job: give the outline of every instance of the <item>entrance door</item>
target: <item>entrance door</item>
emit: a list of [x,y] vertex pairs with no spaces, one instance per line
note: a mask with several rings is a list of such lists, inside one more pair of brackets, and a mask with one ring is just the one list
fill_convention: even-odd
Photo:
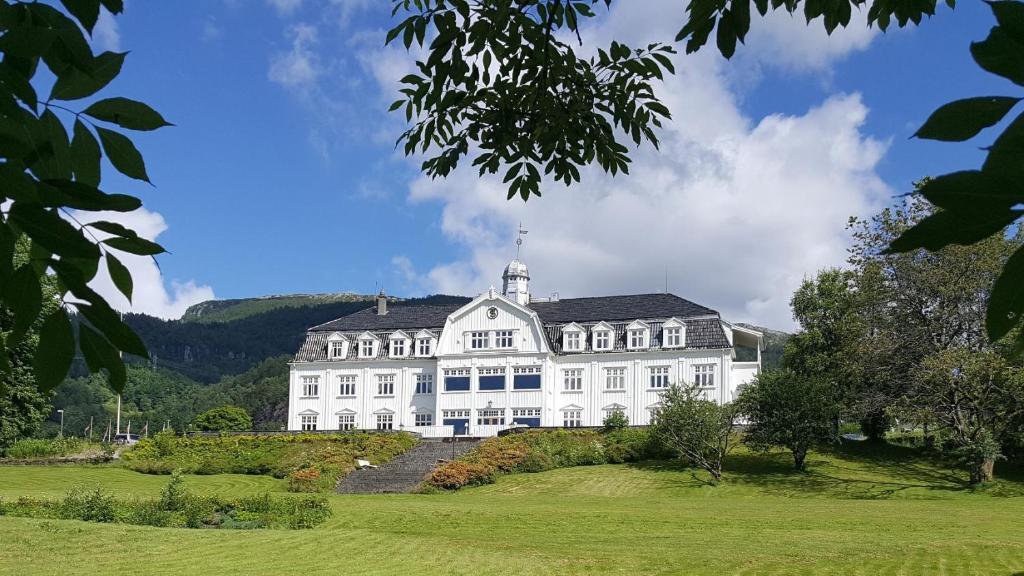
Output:
[[468,429],[469,419],[443,419],[443,425],[449,426],[449,425],[454,427],[454,435],[467,435]]

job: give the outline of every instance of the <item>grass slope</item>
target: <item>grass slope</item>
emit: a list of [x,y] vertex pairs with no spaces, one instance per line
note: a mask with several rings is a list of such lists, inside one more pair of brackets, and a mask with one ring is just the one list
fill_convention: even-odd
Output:
[[[210,532],[88,524],[79,522],[0,518],[0,573],[79,574],[176,574],[180,573],[377,574],[861,574],[865,575],[990,574],[1009,576],[1024,571],[1024,541],[1020,518],[1024,517],[1024,483],[1011,478],[979,491],[964,489],[959,476],[899,448],[866,451],[860,447],[840,453],[812,454],[806,475],[788,471],[786,455],[759,456],[741,453],[730,459],[726,482],[714,488],[688,470],[667,466],[608,465],[502,477],[493,485],[436,495],[331,496],[334,518],[312,531]],[[162,480],[110,467],[70,468],[0,468],[0,495],[54,495],[73,483],[98,480],[126,491],[149,495],[158,491]],[[190,487],[199,491],[229,490],[238,477],[190,477]],[[252,477],[261,487],[282,488],[271,479]],[[253,485],[240,485],[237,490],[257,490]]]
[[292,308],[344,302],[373,302],[375,295],[364,295],[353,293],[344,292],[340,293],[310,294],[279,295],[236,299],[206,301],[190,306],[180,320],[205,323],[228,322],[283,308]]

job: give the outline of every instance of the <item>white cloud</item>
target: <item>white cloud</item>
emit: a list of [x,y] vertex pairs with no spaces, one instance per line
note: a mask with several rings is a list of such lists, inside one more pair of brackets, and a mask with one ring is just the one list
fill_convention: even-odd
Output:
[[112,51],[116,52],[120,51],[120,37],[118,25],[113,15],[104,8],[101,8],[97,21],[92,32],[92,40],[94,45],[101,51]]
[[317,43],[317,31],[315,27],[305,24],[299,24],[290,27],[287,33],[291,36],[292,44],[290,50],[275,54],[271,59],[268,75],[269,79],[284,86],[302,90],[313,86],[321,72],[317,56],[312,47]]
[[271,5],[280,15],[289,15],[295,12],[302,4],[302,0],[267,0],[267,3]]
[[[500,282],[501,269],[514,254],[515,228],[521,220],[530,231],[522,256],[531,267],[533,293],[540,297],[556,291],[563,297],[662,291],[667,270],[671,291],[720,310],[726,318],[785,328],[793,326],[787,301],[802,279],[821,268],[843,264],[849,240],[844,228],[849,216],[870,214],[886,202],[888,190],[874,170],[887,146],[861,132],[868,110],[857,94],[836,94],[800,115],[773,115],[759,119],[746,117],[740,107],[736,63],[724,63],[712,44],[696,55],[676,57],[677,72],[658,91],[675,116],[663,132],[660,152],[646,146],[632,152],[631,175],[612,178],[595,169],[584,170],[582,185],[546,184],[543,198],[507,202],[500,179],[479,179],[468,161],[445,181],[419,177],[410,185],[410,201],[442,203],[442,232],[467,255],[435,267],[418,278],[427,291],[474,294]],[[819,37],[816,29],[797,27],[780,17],[764,19],[749,41],[759,65],[789,71],[827,71],[827,64],[867,45],[872,33]],[[673,36],[680,22],[649,17],[654,12],[677,14],[677,1],[657,0],[648,11],[619,9],[585,34],[586,45],[605,45],[614,37],[636,45]],[[375,70],[385,94],[394,94],[398,62],[383,57]],[[403,274],[414,269],[412,261],[395,266]]]
[[750,58],[753,54],[762,64],[794,71],[825,71],[832,62],[842,59],[852,52],[865,50],[879,33],[877,27],[868,28],[866,11],[862,10],[855,13],[848,28],[837,28],[830,36],[826,33],[820,18],[808,24],[801,13],[791,14],[782,9],[771,12],[763,19],[754,19],[747,40],[747,46],[738,48],[737,52],[741,57]]
[[[169,289],[160,269],[152,258],[114,251],[117,258],[131,271],[134,283],[132,303],[127,300],[114,285],[104,265],[90,284],[92,288],[105,297],[112,307],[120,311],[143,313],[161,318],[172,319],[180,318],[189,306],[215,297],[212,287],[197,284],[192,280],[183,281],[171,280]],[[136,231],[142,237],[153,241],[168,228],[165,220],[159,213],[147,211],[143,208],[130,213],[94,212],[75,212],[73,217],[80,222],[85,223],[101,220],[114,221]],[[111,236],[95,230],[96,237],[102,240]]]

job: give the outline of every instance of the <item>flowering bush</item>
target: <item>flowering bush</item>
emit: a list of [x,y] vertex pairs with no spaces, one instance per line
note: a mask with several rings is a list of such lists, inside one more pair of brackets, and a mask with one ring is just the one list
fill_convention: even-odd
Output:
[[320,491],[321,477],[320,471],[314,468],[304,468],[290,473],[287,478],[288,484],[288,491],[293,492],[316,492]]
[[496,472],[493,467],[483,464],[455,460],[444,464],[434,470],[429,479],[428,483],[439,488],[450,490],[455,490],[462,487],[490,484],[495,481]]

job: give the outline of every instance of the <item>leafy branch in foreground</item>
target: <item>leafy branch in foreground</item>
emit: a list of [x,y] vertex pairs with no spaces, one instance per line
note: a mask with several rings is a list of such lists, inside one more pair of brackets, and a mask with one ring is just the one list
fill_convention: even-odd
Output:
[[[1024,201],[1024,113],[1016,117],[987,149],[987,155],[981,169],[955,172],[932,178],[923,183],[918,192],[939,209],[895,239],[889,247],[890,252],[908,252],[920,249],[935,251],[952,244],[965,245],[974,244],[994,235],[1005,234],[1007,228],[1022,216],[1021,205]],[[1013,0],[988,2],[998,22],[986,39],[971,45],[972,56],[979,67],[1024,87],[1024,4]],[[914,136],[920,138],[951,142],[966,141],[1002,120],[1022,98],[1014,96],[985,96],[954,101],[936,109]],[[986,328],[989,339],[994,343],[1007,336],[1021,321],[1024,309],[1024,249],[1020,247],[1007,261],[991,290],[986,313]],[[1024,351],[1024,331],[1018,330],[1014,347],[1017,353]]]
[[406,11],[412,14],[388,32],[388,44],[400,37],[406,48],[426,45],[428,27],[431,31],[427,58],[416,63],[419,73],[403,77],[402,97],[391,105],[392,112],[401,109],[412,126],[398,138],[408,156],[438,148],[437,154],[424,161],[421,169],[432,177],[447,176],[474,147],[479,149],[472,162],[482,175],[504,171],[503,182],[508,185],[508,198],[539,196],[542,173],[568,185],[581,180],[580,168],[596,161],[607,173],[629,172],[628,148],[616,137],[617,130],[638,145],[646,141],[658,147],[656,130],[671,113],[654,95],[651,82],[675,71],[669,57],[676,51],[670,46],[656,43],[636,50],[616,41],[590,58],[579,58],[563,35],[567,32],[583,45],[578,32],[581,19],[595,16],[590,6],[611,0],[566,1],[554,0],[472,2],[465,0],[395,0],[393,12]]
[[[123,12],[123,0],[60,0],[65,12],[43,2],[0,2],[0,168],[0,195],[5,206],[0,219],[0,305],[13,316],[11,329],[0,333],[0,372],[11,373],[9,356],[46,308],[43,286],[55,278],[61,305],[44,314],[34,361],[36,384],[42,390],[50,390],[64,379],[75,355],[76,341],[90,371],[107,370],[111,386],[120,391],[125,382],[125,368],[119,352],[144,357],[148,355],[143,342],[119,317],[104,298],[88,286],[104,262],[116,287],[131,302],[133,287],[130,271],[113,252],[150,256],[164,252],[163,248],[115,222],[101,221],[81,224],[73,212],[129,212],[142,206],[138,197],[101,191],[101,158],[105,156],[116,170],[132,178],[149,182],[143,158],[129,138],[111,127],[148,131],[170,125],[160,114],[144,103],[120,97],[98,99],[83,107],[60,103],[92,97],[118,76],[127,53],[106,52],[94,54],[82,30],[91,33],[102,7],[114,15]],[[42,63],[54,77],[49,95],[42,100],[37,92],[46,82],[37,75]],[[16,244],[28,241],[28,259],[16,259]],[[72,304],[80,320],[73,324],[68,314]]]

